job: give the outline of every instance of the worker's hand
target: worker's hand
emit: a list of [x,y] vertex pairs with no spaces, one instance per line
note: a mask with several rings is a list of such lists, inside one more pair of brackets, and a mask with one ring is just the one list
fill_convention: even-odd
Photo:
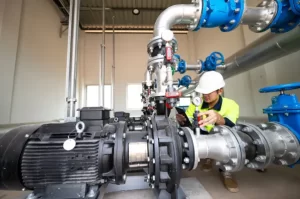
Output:
[[186,120],[185,116],[180,114],[176,114],[176,118],[179,124],[182,125],[186,122]]
[[[210,124],[214,125],[218,121],[223,117],[220,114],[213,110],[210,110],[205,112],[199,113],[198,117],[199,115],[202,118],[206,118],[204,119],[199,121],[199,123],[198,123],[200,127],[203,127]],[[206,117],[203,117],[204,116]]]

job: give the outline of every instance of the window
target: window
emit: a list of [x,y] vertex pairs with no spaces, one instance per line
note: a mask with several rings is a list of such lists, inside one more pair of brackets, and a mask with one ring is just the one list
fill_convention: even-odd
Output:
[[142,92],[142,84],[128,84],[127,87],[127,109],[130,110],[141,110],[143,106],[143,104],[141,100],[141,95],[140,95]]
[[[99,86],[97,85],[89,85],[88,87],[87,85],[86,98],[86,103],[87,107],[95,107],[99,106],[99,98],[98,100]],[[111,108],[111,85],[104,85],[104,107],[107,108]]]

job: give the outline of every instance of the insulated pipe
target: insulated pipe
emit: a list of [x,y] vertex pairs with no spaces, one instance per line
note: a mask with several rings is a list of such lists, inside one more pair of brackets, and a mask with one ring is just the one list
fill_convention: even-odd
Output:
[[102,36],[101,53],[101,63],[99,69],[99,106],[105,107],[104,106],[104,93],[105,75],[105,0],[102,0],[102,8],[103,6],[102,15],[102,30],[103,28]]
[[228,78],[241,73],[247,71],[264,64],[297,51],[300,50],[300,25],[293,30],[283,34],[277,34],[269,33],[255,41],[249,45],[245,48],[239,51],[225,60],[225,65],[226,69],[220,72],[223,74],[224,78]]
[[180,5],[174,5],[170,7],[169,7],[160,14],[155,23],[154,28],[154,37],[158,36],[160,37],[162,33],[166,30],[170,30],[174,24],[193,24],[196,22],[195,21],[199,20],[201,13],[202,5],[199,7],[197,7],[193,4],[186,4],[188,5],[182,4],[178,4]]
[[[287,55],[300,50],[300,25],[294,29],[288,32],[283,34],[279,34],[269,33],[263,36],[249,45],[243,49],[234,54],[225,60],[225,64],[219,71],[217,67],[217,70],[222,73],[225,79],[239,74],[243,72],[247,71],[259,66]],[[181,88],[182,95],[187,95],[193,92],[196,87],[197,86],[193,86],[188,89]],[[199,76],[193,80],[199,81]]]
[[67,106],[66,121],[72,121],[76,120],[75,116],[76,96],[77,70],[77,57],[78,35],[79,20],[80,8],[80,0],[71,0],[70,3],[69,20],[68,41],[67,61],[66,84]]

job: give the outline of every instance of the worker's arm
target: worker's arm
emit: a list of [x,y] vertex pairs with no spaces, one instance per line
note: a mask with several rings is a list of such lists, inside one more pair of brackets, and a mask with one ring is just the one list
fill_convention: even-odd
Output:
[[209,124],[218,125],[225,125],[231,127],[235,126],[235,124],[239,116],[239,107],[234,101],[230,106],[227,112],[226,112],[224,116],[221,115],[217,112],[213,110],[210,110],[199,114],[200,117],[205,116],[206,116],[206,118],[202,120],[200,120],[199,125],[201,126],[205,126]]
[[203,118],[204,115],[205,117],[205,119],[200,120],[199,124],[202,128],[203,127],[210,124],[217,125],[225,125],[226,121],[224,117],[222,117],[219,113],[214,110],[208,110],[210,111],[203,112],[198,115]]

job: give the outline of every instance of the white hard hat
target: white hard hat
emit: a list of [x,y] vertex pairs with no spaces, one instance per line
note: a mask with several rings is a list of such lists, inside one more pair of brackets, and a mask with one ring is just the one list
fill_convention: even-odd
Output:
[[197,92],[204,94],[208,94],[219,89],[224,87],[225,86],[225,82],[223,76],[219,73],[215,71],[207,71],[209,72],[205,72],[200,78],[198,85],[195,90]]

